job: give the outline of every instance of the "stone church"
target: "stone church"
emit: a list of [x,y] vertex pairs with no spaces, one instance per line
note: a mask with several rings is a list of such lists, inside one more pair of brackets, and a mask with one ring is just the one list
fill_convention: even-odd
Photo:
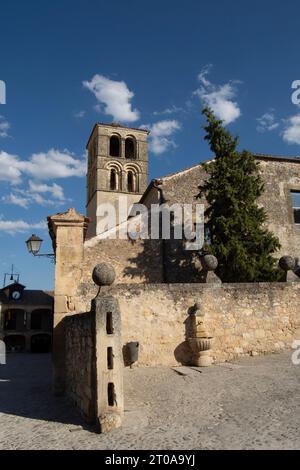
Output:
[[[99,223],[100,217],[96,214],[100,204],[110,203],[118,209],[119,197],[126,198],[128,207],[138,201],[150,209],[151,204],[160,204],[162,193],[169,206],[175,203],[197,204],[195,196],[198,192],[198,186],[207,176],[201,163],[173,174],[161,177],[148,183],[148,155],[147,140],[149,132],[143,129],[130,128],[116,123],[108,124],[96,123],[87,142],[88,160],[86,202],[86,216],[82,216],[80,272],[76,277],[76,291],[84,291],[91,288],[91,271],[96,260],[111,263],[117,272],[117,284],[124,283],[199,282],[198,273],[197,256],[184,250],[180,243],[162,240],[137,240],[121,239],[117,236],[115,240],[105,239],[99,233]],[[256,154],[264,182],[265,190],[260,202],[267,212],[269,229],[280,238],[281,249],[277,256],[288,255],[300,258],[300,158]],[[57,246],[55,221],[64,220],[65,214],[57,214],[49,218],[49,228],[55,251]],[[120,213],[116,226],[126,222],[128,213]],[[70,249],[75,250],[74,242]]]
[[[150,208],[151,204],[163,202],[196,204],[195,196],[198,192],[198,185],[208,176],[200,163],[184,170],[148,182],[148,169],[147,130],[130,128],[116,123],[108,124],[97,123],[94,127],[87,144],[88,157],[86,207],[86,215],[81,215],[74,208],[48,217],[49,231],[56,257],[53,355],[55,390],[59,393],[66,389],[82,404],[81,409],[87,414],[94,392],[88,388],[91,381],[91,364],[95,355],[92,349],[98,335],[91,323],[78,325],[91,309],[91,301],[100,289],[93,282],[92,273],[96,264],[104,262],[112,266],[116,273],[115,284],[101,288],[101,292],[111,295],[120,305],[123,347],[129,342],[138,342],[140,346],[138,363],[142,366],[173,365],[188,363],[191,352],[188,346],[187,320],[194,305],[205,316],[207,332],[214,338],[213,361],[226,361],[238,356],[277,351],[290,346],[300,325],[299,283],[205,284],[200,281],[197,253],[185,251],[183,246],[170,240],[135,240],[118,238],[114,239],[105,238],[99,229],[100,220],[97,211],[101,203],[109,203],[118,208],[119,197],[125,198],[129,205],[139,202]],[[285,255],[300,258],[300,158],[282,157],[257,154],[257,158],[266,188],[260,202],[267,212],[269,229],[278,236],[282,247],[278,257]],[[67,363],[65,357],[67,328],[75,329],[74,336],[69,332],[68,341],[76,341],[70,350]],[[128,223],[127,214],[121,214],[116,227],[116,231]],[[68,317],[79,319],[66,324]],[[82,377],[76,374],[82,364]],[[86,363],[80,364],[84,356]]]
[[[129,208],[133,203],[140,202],[150,209],[151,205],[160,202],[162,190],[165,199],[170,206],[175,203],[186,204],[197,204],[195,196],[198,192],[198,185],[207,177],[201,163],[165,177],[160,177],[158,186],[157,180],[152,180],[148,185],[148,162],[147,139],[149,132],[145,130],[130,128],[112,122],[112,124],[95,124],[87,144],[88,158],[86,212],[89,222],[85,239],[85,261],[88,265],[98,245],[99,256],[105,261],[111,262],[117,270],[119,282],[192,282],[195,277],[197,283],[197,267],[194,266],[191,253],[182,251],[179,244],[164,243],[153,240],[133,243],[115,240],[113,244],[98,237],[100,216],[97,215],[97,208],[104,203],[112,203],[117,209],[120,196],[126,198]],[[269,229],[279,237],[282,247],[278,257],[287,254],[299,257],[300,227],[300,158],[280,157],[259,154],[255,156],[259,162],[265,186],[265,191],[260,201],[267,213]],[[127,213],[121,214],[117,223],[123,223],[127,218]],[[176,269],[179,263],[182,269]],[[109,246],[115,247],[112,251]]]

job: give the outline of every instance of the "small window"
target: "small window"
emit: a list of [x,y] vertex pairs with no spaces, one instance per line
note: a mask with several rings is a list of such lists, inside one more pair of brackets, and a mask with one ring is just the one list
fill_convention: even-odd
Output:
[[125,158],[130,159],[135,159],[135,147],[134,140],[131,138],[127,138],[125,142]]
[[291,192],[292,205],[293,211],[294,223],[300,225],[300,191],[298,192]]
[[110,173],[110,190],[116,190],[117,188],[117,175],[116,170],[112,169]]
[[108,405],[112,407],[113,406],[116,404],[116,399],[114,383],[110,382],[109,384],[108,382],[108,389],[107,387],[108,397]]
[[110,156],[117,157],[121,156],[120,155],[120,141],[118,137],[116,136],[112,136],[110,139]]
[[112,312],[107,312],[106,317],[106,333],[109,334],[113,334],[114,332],[113,325]]
[[133,192],[135,191],[134,176],[132,171],[129,171],[127,175],[127,184],[128,192]]
[[108,347],[107,350],[107,367],[109,370],[113,369],[113,349],[112,347]]

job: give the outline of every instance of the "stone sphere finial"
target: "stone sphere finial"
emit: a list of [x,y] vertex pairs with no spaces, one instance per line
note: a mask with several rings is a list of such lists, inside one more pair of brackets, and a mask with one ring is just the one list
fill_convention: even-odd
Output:
[[202,266],[204,270],[209,271],[215,271],[218,265],[218,261],[216,257],[214,255],[206,254],[201,259]]
[[287,255],[280,258],[279,263],[280,268],[284,270],[285,271],[294,270],[296,266],[296,261],[294,257]]
[[93,270],[92,277],[94,283],[100,287],[103,286],[108,286],[112,284],[115,280],[116,274],[114,268],[109,264],[103,262],[96,265]]
[[202,309],[201,303],[199,302],[195,302],[193,312],[193,314],[197,316],[198,317],[204,317],[205,315]]

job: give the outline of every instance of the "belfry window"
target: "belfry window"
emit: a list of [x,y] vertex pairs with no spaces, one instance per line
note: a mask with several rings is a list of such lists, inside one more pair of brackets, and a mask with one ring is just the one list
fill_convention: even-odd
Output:
[[133,139],[131,138],[127,138],[125,142],[125,158],[130,159],[135,159],[135,144]]
[[110,156],[117,157],[121,156],[120,155],[120,139],[116,136],[112,136],[110,139]]
[[293,213],[294,223],[298,225],[300,225],[300,191],[296,192],[297,191],[291,191],[291,196]]
[[135,192],[135,179],[134,175],[132,171],[129,171],[127,174],[127,186],[128,192]]
[[111,169],[110,174],[110,190],[117,190],[117,173],[115,169]]

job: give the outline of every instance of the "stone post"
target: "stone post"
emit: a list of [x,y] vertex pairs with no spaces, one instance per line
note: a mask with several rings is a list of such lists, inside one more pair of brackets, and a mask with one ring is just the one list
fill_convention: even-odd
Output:
[[121,316],[118,301],[111,295],[106,295],[101,293],[101,286],[109,286],[115,281],[115,272],[113,267],[104,263],[100,263],[94,268],[93,275],[93,279],[96,285],[100,286],[98,294],[92,301],[92,307],[91,309],[95,324],[95,358],[96,372],[95,376],[96,404],[96,418],[99,424],[100,432],[107,432],[117,427],[121,426],[124,410],[123,387],[123,364],[121,326]]
[[74,297],[81,278],[83,257],[83,245],[89,219],[78,213],[73,207],[64,213],[59,213],[48,217],[49,232],[52,239],[55,256],[55,284],[54,307],[53,342],[53,381],[55,394],[60,394],[64,393],[65,356],[64,349],[64,329],[62,321],[66,315],[76,313],[76,304]]

